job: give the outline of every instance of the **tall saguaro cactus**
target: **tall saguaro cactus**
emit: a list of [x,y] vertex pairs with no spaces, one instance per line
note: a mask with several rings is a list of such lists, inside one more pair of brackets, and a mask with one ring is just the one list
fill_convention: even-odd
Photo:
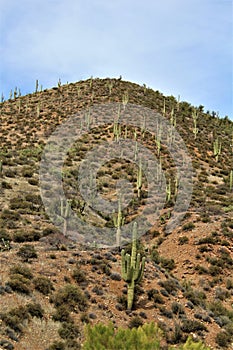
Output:
[[233,170],[230,171],[229,181],[230,191],[233,189]]
[[142,197],[141,196],[142,180],[142,161],[140,157],[140,159],[137,175],[137,186],[138,198]]
[[135,221],[133,228],[132,238],[132,242],[131,255],[127,253],[126,253],[124,249],[121,252],[121,260],[122,278],[126,281],[128,286],[127,301],[127,309],[130,310],[132,309],[134,298],[134,294],[135,284],[139,283],[141,280],[143,276],[145,264],[145,258],[144,256],[141,260],[141,254],[137,252],[136,242],[137,238],[137,224]]
[[60,208],[60,215],[63,219],[64,220],[63,229],[63,233],[65,237],[67,234],[67,223],[69,216],[70,218],[71,208],[71,200],[67,200],[66,203],[65,207],[63,199],[61,199]]
[[116,245],[119,249],[120,248],[121,242],[121,226],[125,225],[124,224],[125,219],[123,215],[121,205],[122,207],[122,198],[120,194],[118,201],[118,210],[117,214],[113,216],[113,219],[114,225],[116,228]]
[[216,159],[217,163],[218,162],[218,158],[221,153],[221,146],[222,148],[221,140],[219,140],[218,136],[214,142],[213,147],[214,155]]

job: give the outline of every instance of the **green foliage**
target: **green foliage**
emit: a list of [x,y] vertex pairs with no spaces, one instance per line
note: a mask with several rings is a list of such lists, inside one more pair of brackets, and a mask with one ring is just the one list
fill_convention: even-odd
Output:
[[58,332],[61,338],[64,339],[76,339],[79,335],[79,328],[77,326],[72,323],[67,322],[63,322],[61,328],[59,328]]
[[79,310],[81,311],[85,311],[87,307],[87,302],[86,298],[82,292],[79,288],[71,284],[66,284],[63,288],[59,289],[55,295],[51,297],[51,301],[54,302],[55,306],[58,307],[64,304],[66,304],[70,311],[75,311]]
[[7,285],[11,287],[12,290],[17,292],[26,294],[30,294],[31,290],[30,286],[30,282],[28,278],[26,278],[20,274],[13,274],[10,278],[10,279],[7,283]]
[[[128,329],[122,328],[115,330],[113,324],[106,325],[99,323],[93,326],[89,325],[86,325],[85,330],[85,341],[82,348],[84,350],[161,350],[164,348],[161,344],[163,340],[163,336],[162,332],[157,325],[153,322],[142,325],[137,328]],[[211,350],[201,342],[194,342],[191,337],[188,337],[187,341],[179,347],[175,346],[170,346],[169,350],[175,349],[182,350]]]
[[104,349],[113,350],[140,350],[153,350],[160,349],[160,342],[161,332],[158,328],[154,323],[150,323],[137,328],[127,329],[119,328],[116,333],[112,324],[106,326],[102,324],[98,324],[92,327],[88,324],[85,329],[86,336],[86,340],[83,346],[83,350],[106,350]]
[[195,228],[195,224],[191,222],[184,224],[182,228],[183,231],[187,231],[191,230]]
[[219,332],[216,336],[215,340],[217,344],[221,347],[226,348],[228,348],[228,346],[230,343],[232,339],[231,335],[224,331],[220,331],[222,332]]
[[65,304],[56,308],[56,310],[52,317],[53,317],[54,322],[55,321],[63,322],[67,322],[71,323],[72,319],[71,319],[69,307],[68,308]]
[[[205,346],[202,342],[198,341],[199,342],[194,342],[191,337],[188,337],[188,338],[185,344],[181,345],[181,346],[175,349],[180,350],[210,350],[210,348]],[[169,350],[174,348],[172,347],[173,348],[169,348]]]
[[78,268],[75,268],[72,274],[72,276],[75,280],[78,283],[82,283],[87,281],[85,272],[81,270],[80,271],[80,267],[76,267]]
[[31,271],[27,266],[23,265],[17,265],[13,266],[10,270],[10,275],[14,275],[17,274],[21,275],[26,278],[29,279],[30,279],[34,276],[33,275]]
[[207,330],[206,326],[202,323],[196,320],[193,320],[185,319],[182,324],[181,328],[185,333],[189,333],[199,331],[207,331]]
[[129,323],[129,327],[130,329],[134,328],[138,328],[138,327],[143,325],[143,322],[141,318],[142,317],[136,316],[132,318],[131,319]]
[[58,341],[56,341],[50,345],[46,350],[65,350],[65,346],[64,342]]
[[25,245],[21,247],[17,253],[17,255],[21,257],[24,262],[28,262],[31,259],[37,258],[37,254],[34,246],[33,245],[25,244]]
[[45,295],[48,295],[54,288],[52,282],[46,277],[41,276],[36,278],[33,281],[34,285],[36,290]]
[[27,304],[27,310],[29,314],[33,317],[35,317],[42,318],[44,314],[44,311],[39,303],[31,303]]

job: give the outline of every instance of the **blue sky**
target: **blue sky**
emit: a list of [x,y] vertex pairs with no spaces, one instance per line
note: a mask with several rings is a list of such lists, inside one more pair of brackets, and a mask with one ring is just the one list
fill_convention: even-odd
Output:
[[227,115],[233,120],[232,94],[232,0],[226,0],[106,0],[0,0],[0,92],[8,99],[10,90],[18,86],[23,94],[34,91],[36,78],[46,88],[55,86],[60,78],[62,83],[73,82],[91,77],[119,77],[121,74],[123,79],[146,85],[167,95],[178,96],[196,106],[204,105],[206,110],[219,112],[220,117]]

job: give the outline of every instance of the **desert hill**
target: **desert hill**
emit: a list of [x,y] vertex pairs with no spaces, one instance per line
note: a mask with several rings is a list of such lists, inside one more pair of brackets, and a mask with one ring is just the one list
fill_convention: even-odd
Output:
[[[134,325],[155,321],[164,333],[164,350],[168,345],[184,343],[189,334],[214,349],[232,349],[233,325],[233,273],[233,123],[227,118],[220,118],[213,112],[205,113],[202,105],[196,107],[173,96],[164,96],[161,92],[120,79],[92,79],[58,86],[39,92],[37,84],[35,93],[20,97],[17,88],[9,100],[0,102],[0,267],[1,271],[0,290],[0,348],[22,350],[75,349],[84,342],[84,327],[86,323],[94,324],[101,321],[106,324],[111,320],[116,327]],[[85,125],[80,124],[84,129],[89,126],[91,111],[101,105],[120,106],[122,113],[132,106],[139,106],[158,114],[167,122],[168,130],[176,130],[184,143],[192,165],[192,191],[189,206],[182,216],[178,225],[171,232],[166,229],[173,214],[180,189],[175,161],[170,154],[169,143],[173,137],[158,129],[153,136],[145,125],[137,126],[127,125],[113,117],[109,122],[89,130],[68,150],[62,170],[63,189],[73,211],[79,219],[93,227],[117,229],[114,215],[103,214],[101,210],[95,212],[91,206],[86,204],[79,190],[78,171],[81,161],[95,148],[105,142],[128,138],[148,149],[158,160],[165,183],[165,201],[156,221],[137,241],[138,250],[146,259],[144,275],[141,282],[136,286],[133,310],[126,310],[127,286],[121,275],[121,254],[118,248],[102,248],[94,232],[78,232],[72,220],[67,223],[65,211],[59,197],[54,200],[58,224],[54,225],[46,211],[41,193],[41,163],[46,145],[51,135],[71,117],[84,113]],[[148,181],[143,173],[139,185],[139,167],[133,162],[116,157],[104,163],[97,173],[97,190],[107,200],[116,200],[116,182],[123,178],[132,184],[133,196],[127,208],[120,210],[125,223],[129,223],[142,215],[142,211],[147,208]],[[43,192],[44,198],[54,198],[54,189],[48,180]],[[78,331],[71,336],[68,328],[70,324]],[[144,218],[149,221],[151,213],[145,210]],[[59,348],[52,345],[55,341],[63,343]],[[69,291],[75,301],[68,300]],[[130,243],[124,248],[130,251]]]

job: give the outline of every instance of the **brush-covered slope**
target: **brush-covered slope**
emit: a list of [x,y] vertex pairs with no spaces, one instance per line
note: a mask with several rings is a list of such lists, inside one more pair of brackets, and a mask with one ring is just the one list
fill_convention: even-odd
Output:
[[[0,347],[19,350],[26,349],[46,349],[57,340],[64,344],[50,349],[78,349],[84,338],[84,323],[107,322],[111,320],[117,326],[127,327],[131,321],[137,323],[155,321],[164,332],[165,344],[178,344],[184,341],[191,332],[194,338],[203,340],[214,349],[231,347],[233,331],[233,311],[232,306],[233,284],[232,270],[233,212],[232,172],[233,166],[233,123],[226,118],[221,119],[212,114],[203,112],[203,106],[194,107],[171,96],[165,97],[161,92],[118,79],[91,79],[73,84],[64,85],[25,96],[17,96],[0,104],[0,266],[1,271],[0,290]],[[69,117],[96,104],[113,103],[140,105],[158,112],[174,126],[184,141],[192,161],[193,171],[193,191],[189,208],[179,225],[170,234],[166,230],[166,225],[173,211],[176,199],[176,171],[167,147],[161,141],[161,149],[153,136],[139,128],[122,125],[121,134],[133,139],[148,148],[160,161],[170,193],[158,219],[153,226],[140,240],[139,249],[146,258],[145,272],[141,284],[137,287],[134,306],[131,312],[125,311],[126,286],[121,276],[121,259],[118,250],[100,249],[82,236],[77,243],[64,236],[51,222],[45,210],[40,194],[39,172],[42,152],[51,133]],[[87,153],[101,142],[114,139],[114,120],[106,126],[97,128],[86,134],[74,144],[67,154],[63,169],[63,181],[66,197],[71,200],[71,207],[81,219],[94,225],[114,227],[113,217],[96,213],[85,205],[78,188],[78,166]],[[137,189],[138,168],[132,163],[119,159],[111,159],[98,171],[97,182],[98,191],[108,200],[114,198],[116,182],[121,178],[131,181],[134,191],[134,197],[127,209],[123,211],[126,222],[132,221],[146,205],[147,184],[145,178],[139,196]],[[48,187],[47,196],[51,193]]]

